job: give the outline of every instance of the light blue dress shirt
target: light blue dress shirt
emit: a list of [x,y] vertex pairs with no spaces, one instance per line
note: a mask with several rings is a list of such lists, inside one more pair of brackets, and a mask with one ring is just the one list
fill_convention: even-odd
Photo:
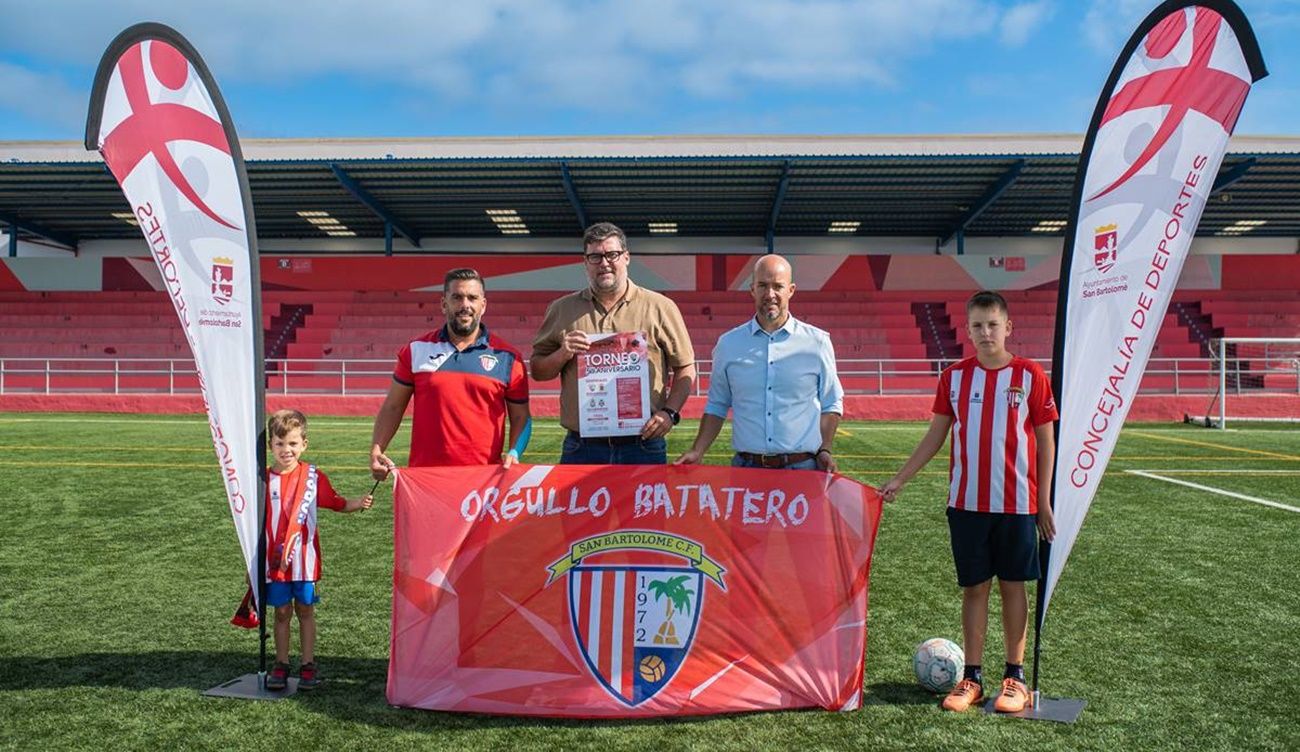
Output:
[[733,449],[738,452],[773,454],[817,451],[821,445],[820,416],[824,413],[843,413],[843,390],[837,375],[834,352],[829,333],[790,317],[781,328],[770,334],[763,330],[754,318],[722,335],[713,349],[713,363],[705,412],[725,419],[730,408],[733,413]]

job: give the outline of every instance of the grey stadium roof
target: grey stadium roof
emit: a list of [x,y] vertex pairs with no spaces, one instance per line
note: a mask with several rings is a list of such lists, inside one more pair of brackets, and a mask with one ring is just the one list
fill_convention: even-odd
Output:
[[[487,238],[503,236],[487,210],[513,210],[530,237],[574,237],[586,222],[612,220],[633,235],[648,235],[650,223],[676,223],[677,236],[826,236],[832,222],[848,222],[837,235],[951,238],[960,229],[965,236],[1059,236],[1063,229],[1039,224],[1066,220],[1082,137],[1073,134],[885,137],[835,136],[410,139],[247,140],[243,142],[260,238],[308,238],[322,235],[299,211],[325,211],[359,237],[384,237],[386,222],[398,234],[416,238]],[[19,227],[19,237],[42,237],[71,245],[84,239],[138,238],[138,230],[117,215],[131,210],[98,156],[71,142],[0,142],[0,223]],[[1240,221],[1254,222],[1250,237],[1300,237],[1300,138],[1234,137],[1200,227],[1200,235],[1216,234]]]

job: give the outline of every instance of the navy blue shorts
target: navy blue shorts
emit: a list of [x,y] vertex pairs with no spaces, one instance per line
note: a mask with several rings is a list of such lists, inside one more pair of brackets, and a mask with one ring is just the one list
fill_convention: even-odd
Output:
[[1038,534],[1035,515],[962,511],[949,506],[947,511],[952,547],[958,582],[962,588],[981,584],[995,576],[1004,581],[1024,581],[1037,580],[1040,575],[1038,551]]

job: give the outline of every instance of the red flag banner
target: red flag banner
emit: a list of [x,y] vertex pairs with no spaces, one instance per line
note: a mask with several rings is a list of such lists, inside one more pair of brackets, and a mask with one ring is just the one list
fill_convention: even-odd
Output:
[[395,705],[453,711],[571,717],[629,717],[814,707],[845,711],[859,708],[863,681],[870,562],[882,506],[876,491],[836,474],[713,467],[487,466],[407,469],[399,473],[395,490],[395,557],[392,638],[387,697]]

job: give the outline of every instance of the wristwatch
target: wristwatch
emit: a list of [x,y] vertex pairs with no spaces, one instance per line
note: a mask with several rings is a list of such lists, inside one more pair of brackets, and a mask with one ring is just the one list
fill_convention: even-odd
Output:
[[665,406],[660,409],[669,415],[673,425],[677,425],[679,422],[681,417],[678,411],[666,406]]

